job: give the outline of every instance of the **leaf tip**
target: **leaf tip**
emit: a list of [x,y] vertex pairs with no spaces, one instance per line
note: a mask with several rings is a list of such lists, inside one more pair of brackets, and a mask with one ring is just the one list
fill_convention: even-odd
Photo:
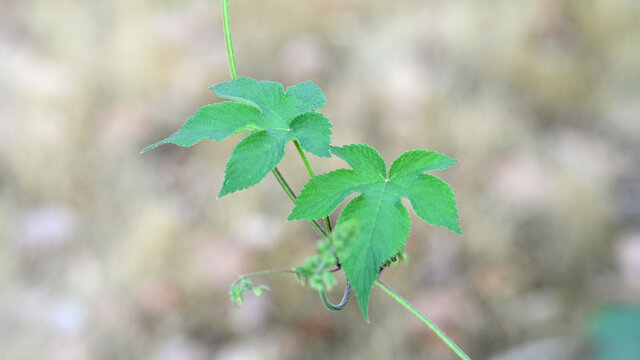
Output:
[[304,220],[308,220],[299,210],[295,205],[291,213],[287,218],[286,220],[289,221]]
[[330,145],[330,150],[329,148],[330,152],[331,152],[335,154],[334,151],[340,151],[341,147],[333,145]]
[[367,299],[363,301],[360,301],[360,298],[358,298],[358,302],[360,303],[360,308],[364,319],[366,323],[370,323],[370,320],[368,312],[368,303],[369,299],[367,296]]
[[320,152],[313,154],[315,155],[322,158],[331,158],[332,156],[331,152],[328,150],[325,152]]
[[218,199],[226,195],[233,193],[237,191],[243,190],[248,188],[247,186],[243,187],[239,187],[234,185],[229,185],[226,178],[225,181],[217,197]]
[[150,150],[154,149],[158,147],[160,143],[156,143],[151,145],[150,145],[141,150],[139,154],[141,155]]
[[462,237],[463,235],[460,227],[458,226],[460,225],[455,225],[453,226],[446,226],[447,229],[457,234]]
[[447,226],[448,229],[456,233],[461,236],[463,235],[461,229],[459,221],[456,220],[454,223],[449,226]]

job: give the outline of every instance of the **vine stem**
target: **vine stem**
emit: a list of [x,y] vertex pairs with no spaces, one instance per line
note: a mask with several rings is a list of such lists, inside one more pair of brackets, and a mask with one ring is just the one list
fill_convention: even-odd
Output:
[[[227,54],[231,77],[234,80],[238,78],[237,70],[230,28],[229,0],[222,0],[223,24]],[[322,290],[320,296],[323,303],[328,309],[336,311],[341,310],[346,306],[351,292],[351,285],[347,281],[347,286],[344,293],[343,298],[340,304],[336,305],[331,304],[326,295],[326,291]],[[272,173],[283,190],[294,204],[297,197],[295,193],[284,178],[277,167],[273,168]],[[309,222],[317,233],[324,238],[333,230],[328,215],[325,219],[326,230],[322,228],[316,220],[310,220]],[[295,145],[305,166],[311,178],[315,176],[311,166],[298,141],[294,140]],[[263,275],[269,273],[260,272],[255,274]]]
[[305,166],[310,177],[314,177],[315,175],[313,170],[305,154],[304,153],[298,140],[293,140],[293,142]]
[[[229,8],[229,0],[222,0],[222,5],[223,25],[228,61],[231,77],[234,80],[238,78],[237,68],[235,58],[231,34]],[[294,192],[288,184],[276,166],[273,168],[272,173],[282,188],[291,200],[291,201],[295,203],[296,196]],[[325,220],[327,227],[326,231],[314,220],[310,221],[311,224],[315,231],[322,237],[326,237],[331,230],[331,225],[327,216]],[[307,169],[313,178],[313,171],[308,160],[302,151],[299,142],[293,140],[298,150]]]
[[229,5],[229,0],[222,0],[223,23],[227,54],[228,56],[228,61],[230,69],[231,77],[233,79],[237,79],[238,77],[233,46],[232,42],[230,26]]
[[245,274],[241,275],[231,284],[233,285],[239,282],[243,278],[249,278],[253,277],[260,276],[275,274],[296,274],[297,272],[293,270],[283,269],[279,269],[275,270],[266,270]]
[[348,302],[351,292],[351,284],[347,279],[347,285],[341,301],[339,304],[335,305],[330,302],[328,298],[325,290],[320,291],[320,297],[322,302],[327,309],[334,311],[339,311],[343,310],[346,306]]
[[[273,174],[280,185],[285,192],[294,204],[297,197],[278,169],[277,167],[272,170]],[[317,233],[324,238],[329,234],[319,225],[319,223],[315,220],[310,220],[309,222]]]
[[[304,152],[302,149],[300,144],[298,140],[293,140],[293,142],[306,168],[310,177],[313,178],[315,175],[313,169]],[[324,218],[325,224],[328,233],[332,233],[332,228],[330,220],[328,216]]]
[[376,280],[375,284],[395,300],[408,310],[421,321],[426,325],[452,350],[458,355],[458,357],[464,360],[471,360],[469,356],[464,353],[442,330],[425,315],[423,314],[404,298],[395,292],[395,291],[379,280]]

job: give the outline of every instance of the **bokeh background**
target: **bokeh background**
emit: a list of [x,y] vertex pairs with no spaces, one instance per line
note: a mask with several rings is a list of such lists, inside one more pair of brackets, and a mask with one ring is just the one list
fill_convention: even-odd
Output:
[[[385,272],[383,279],[433,319],[474,359],[640,359],[640,3],[632,0],[486,0],[326,0],[320,1],[238,0],[231,3],[232,26],[240,75],[291,84],[310,79],[322,87],[329,101],[322,111],[334,122],[334,145],[364,142],[374,145],[388,161],[411,148],[434,149],[461,160],[440,175],[456,189],[464,237],[428,225],[415,217],[407,248],[411,261]],[[228,299],[228,290],[236,275],[263,269],[295,267],[314,252],[315,233],[303,222],[284,222],[292,206],[271,176],[252,189],[217,200],[226,159],[238,137],[222,143],[202,143],[189,149],[168,145],[140,156],[139,149],[172,133],[201,105],[219,101],[206,87],[229,79],[219,1],[189,0],[1,0],[0,7],[0,359],[151,359],[155,360],[350,359],[455,359],[455,355],[404,309],[375,288],[371,299],[371,324],[365,324],[354,300],[341,314],[325,310],[314,291],[300,286],[289,274],[256,279],[272,289],[259,298],[249,296],[243,308],[235,308]],[[304,186],[306,173],[291,147],[280,168],[296,190]],[[345,165],[339,160],[310,159],[319,174]]]

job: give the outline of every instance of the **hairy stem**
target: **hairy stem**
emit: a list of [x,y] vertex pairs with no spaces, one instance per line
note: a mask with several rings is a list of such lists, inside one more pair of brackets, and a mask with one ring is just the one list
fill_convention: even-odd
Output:
[[415,316],[426,325],[450,348],[458,355],[458,357],[464,360],[471,360],[443,331],[425,315],[418,310],[406,300],[385,284],[379,280],[376,280],[375,284],[395,300],[411,312]]

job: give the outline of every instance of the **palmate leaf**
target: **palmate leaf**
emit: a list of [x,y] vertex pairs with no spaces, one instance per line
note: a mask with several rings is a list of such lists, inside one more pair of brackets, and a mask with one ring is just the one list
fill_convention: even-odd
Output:
[[297,139],[304,150],[320,157],[330,157],[331,125],[328,119],[314,111],[323,107],[326,101],[321,89],[309,81],[291,86],[286,89],[278,82],[259,81],[249,78],[240,78],[213,86],[209,88],[220,97],[237,101],[207,105],[198,110],[178,131],[169,137],[143,149],[142,153],[155,148],[162,144],[171,143],[186,147],[191,146],[203,140],[221,141],[234,134],[250,132],[235,148],[226,166],[225,177],[219,196],[250,187],[260,182],[283,159],[285,143]]
[[460,234],[455,197],[450,187],[441,179],[424,173],[428,171],[444,169],[454,164],[456,160],[433,151],[415,150],[404,153],[391,164],[388,177],[386,163],[375,149],[365,143],[331,148],[331,152],[348,163],[352,169],[341,169],[312,178],[303,189],[288,220],[306,220],[322,218],[331,214],[348,195],[356,192],[361,194],[349,202],[340,215],[338,222],[353,221],[360,225],[355,239],[340,256],[344,270],[354,289],[364,316],[368,322],[368,303],[371,290],[381,265],[403,248],[410,231],[410,215],[400,200],[404,197],[409,199],[415,212],[419,217],[433,225],[444,227]]

